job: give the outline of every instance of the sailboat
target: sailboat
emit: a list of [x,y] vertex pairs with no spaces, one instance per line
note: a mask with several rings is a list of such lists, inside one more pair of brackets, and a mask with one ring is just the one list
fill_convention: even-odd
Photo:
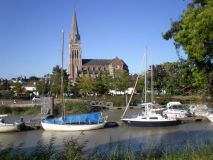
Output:
[[71,115],[67,116],[65,114],[64,94],[63,81],[63,63],[64,43],[64,33],[62,30],[62,58],[61,77],[61,96],[63,109],[63,113],[62,117],[56,118],[51,118],[47,117],[43,119],[42,118],[41,124],[44,130],[49,131],[81,131],[90,130],[99,129],[104,127],[106,123],[106,118],[104,117],[103,116],[101,112],[90,113],[84,114]]
[[125,119],[125,114],[128,108],[132,98],[138,81],[139,75],[137,77],[135,85],[128,103],[124,112],[121,118],[122,121],[126,124],[130,126],[150,127],[154,127],[169,126],[177,125],[181,123],[181,121],[173,118],[168,118],[164,117],[160,114],[157,113],[152,110],[151,109],[149,105],[151,103],[147,103],[147,97],[146,95],[147,91],[146,76],[147,60],[147,56],[146,49],[144,55],[146,60],[145,61],[145,83],[144,81],[145,87],[145,112],[141,112],[141,113],[135,116],[127,117]]
[[0,117],[0,133],[3,132],[9,132],[20,131],[21,127],[23,124],[24,123],[20,123],[16,122],[12,123],[5,122],[4,117],[6,117],[9,115],[5,114],[1,114]]

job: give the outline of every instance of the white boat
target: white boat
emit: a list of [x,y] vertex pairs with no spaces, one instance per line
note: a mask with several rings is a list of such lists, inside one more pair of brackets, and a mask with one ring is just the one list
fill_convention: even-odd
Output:
[[[136,86],[138,81],[139,75],[138,76],[136,80],[136,82],[130,98],[130,99],[124,112],[121,119],[124,123],[130,126],[151,127],[155,127],[170,126],[177,125],[181,123],[181,121],[174,118],[168,118],[164,117],[160,114],[158,114],[152,110],[151,109],[152,103],[147,103],[146,100],[146,68],[148,67],[145,67],[145,103],[145,112],[143,112],[136,116],[135,117],[133,116],[125,118],[124,117],[126,112],[128,108],[134,92]],[[145,58],[146,56],[146,51],[145,53]]]
[[63,85],[63,50],[64,34],[62,30],[62,58],[61,77],[61,95],[63,110],[63,116],[59,118],[53,118],[47,117],[43,119],[42,118],[41,124],[44,130],[47,131],[81,131],[90,130],[99,129],[104,127],[106,123],[106,119],[103,117],[101,112],[99,112],[84,114],[75,115],[65,116],[64,93]]
[[170,118],[173,118],[182,119],[186,117],[188,117],[189,113],[180,102],[168,102],[166,106],[167,109],[164,111],[163,112],[163,116]]
[[42,121],[41,123],[44,130],[49,131],[82,131],[100,129],[105,127],[106,121],[103,117],[101,112],[97,112],[95,113],[82,114],[76,115],[66,116],[62,118],[47,118],[43,120]]
[[211,112],[213,111],[209,112],[207,116],[205,117],[207,117],[209,121],[213,122],[213,112]]
[[20,128],[23,123],[19,123],[15,122],[13,123],[9,123],[5,122],[4,117],[5,117],[9,116],[5,114],[4,115],[0,115],[0,133],[3,132],[9,132],[20,131]]
[[196,116],[202,116],[207,117],[209,113],[209,108],[205,105],[190,105],[189,109],[189,113],[190,111],[191,115]]

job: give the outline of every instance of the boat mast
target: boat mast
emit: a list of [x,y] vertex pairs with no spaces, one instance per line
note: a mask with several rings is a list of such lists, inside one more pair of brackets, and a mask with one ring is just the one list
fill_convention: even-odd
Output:
[[61,55],[62,53],[61,57],[62,55],[61,59],[62,57],[61,62],[62,62],[61,67],[61,97],[62,111],[62,115],[63,119],[65,116],[65,112],[64,97],[64,93],[63,78],[63,64],[64,50],[64,32],[62,29],[62,51]]
[[145,94],[145,103],[147,103],[147,94],[146,96],[147,92],[147,86],[146,82],[147,84],[146,80],[147,74],[146,76],[147,64],[147,48],[145,48],[145,75],[144,82],[145,88],[144,86]]
[[154,94],[153,81],[153,65],[151,65],[151,102],[154,103]]

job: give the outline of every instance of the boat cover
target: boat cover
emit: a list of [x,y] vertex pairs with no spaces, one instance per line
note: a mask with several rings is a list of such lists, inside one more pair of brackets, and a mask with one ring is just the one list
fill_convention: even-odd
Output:
[[80,123],[103,123],[104,121],[103,117],[101,112],[94,112],[96,113],[81,114],[65,116],[64,118],[60,117],[61,118],[47,118],[43,120],[44,122],[58,124],[63,124]]

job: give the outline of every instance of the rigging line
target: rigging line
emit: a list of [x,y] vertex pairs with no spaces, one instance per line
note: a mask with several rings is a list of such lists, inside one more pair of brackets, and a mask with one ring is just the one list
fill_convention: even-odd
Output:
[[[126,112],[129,107],[131,100],[135,91],[135,89],[137,85],[140,74],[138,74],[136,80],[135,84],[133,89],[129,100],[125,110],[122,116],[121,117],[122,120]],[[142,59],[143,60],[144,60],[145,54],[145,52]],[[141,63],[142,65],[142,60]]]

